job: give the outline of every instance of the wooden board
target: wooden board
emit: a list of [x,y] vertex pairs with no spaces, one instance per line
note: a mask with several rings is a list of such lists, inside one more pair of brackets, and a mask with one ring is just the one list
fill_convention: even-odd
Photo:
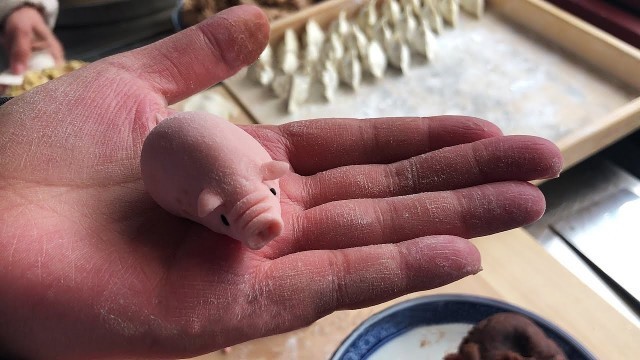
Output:
[[218,352],[196,358],[200,360],[271,359],[327,359],[347,335],[365,319],[393,304],[408,299],[431,294],[453,293],[472,294],[500,299],[525,308],[544,317],[568,332],[589,349],[599,359],[635,359],[640,357],[640,329],[629,322],[555,260],[521,228],[507,232],[473,240],[483,256],[483,271],[477,275],[470,277],[436,290],[413,294],[387,303],[359,310],[336,312],[318,321],[309,327],[285,334],[259,339],[235,346],[226,354]]
[[[242,73],[223,83],[258,123],[281,123],[305,118],[332,117],[424,116],[453,113],[482,117],[499,124],[507,133],[530,134],[546,137],[558,144],[565,154],[567,167],[640,127],[640,108],[635,100],[640,94],[640,51],[548,3],[537,0],[491,0],[488,16],[478,22],[462,15],[460,29],[448,29],[438,40],[439,51],[433,63],[417,63],[405,77],[392,70],[380,82],[365,79],[364,86],[356,93],[344,88],[340,90],[339,100],[327,105],[316,96],[296,114],[286,114],[282,100],[275,99],[269,89],[263,89],[247,80]],[[273,24],[272,40],[277,41],[287,27],[301,27],[310,16],[324,24],[331,21],[342,8],[353,12],[362,2],[351,0],[331,0]]]
[[628,44],[545,1],[539,0],[492,0],[491,4],[493,9],[519,24],[542,36],[551,42],[576,55],[580,60],[593,65],[597,68],[632,86],[640,91],[640,50]]
[[637,48],[640,47],[640,16],[640,3],[635,0],[631,0],[636,2],[634,15],[631,6],[624,8],[622,4],[616,4],[612,1],[608,0],[546,0],[557,6],[604,30],[609,33]]

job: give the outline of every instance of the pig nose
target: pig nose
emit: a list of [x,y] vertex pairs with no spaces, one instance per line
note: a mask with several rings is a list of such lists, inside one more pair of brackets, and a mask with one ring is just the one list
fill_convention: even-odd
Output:
[[253,237],[249,240],[248,246],[253,249],[256,250],[261,248],[269,242],[281,234],[284,226],[282,220],[274,216],[264,215],[259,218],[254,220],[259,223],[256,227],[255,233]]

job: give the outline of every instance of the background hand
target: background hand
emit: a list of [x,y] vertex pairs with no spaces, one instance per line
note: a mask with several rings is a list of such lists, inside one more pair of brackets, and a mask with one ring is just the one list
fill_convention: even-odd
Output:
[[57,65],[61,65],[64,60],[64,53],[62,45],[47,25],[43,16],[34,6],[22,6],[12,12],[5,20],[3,36],[3,42],[5,47],[9,53],[9,63],[11,71],[16,74],[22,74],[27,68],[27,64],[33,50],[47,50],[53,57]]
[[464,239],[516,227],[537,219],[544,210],[544,200],[538,189],[522,181],[558,175],[562,161],[555,145],[535,137],[502,137],[498,129],[486,121],[463,117],[363,120],[332,119],[299,122],[280,126],[251,126],[243,128],[264,145],[274,159],[288,161],[296,172],[280,179],[285,233],[259,251],[251,251],[231,239],[209,232],[206,228],[166,213],[149,198],[140,179],[139,158],[143,140],[157,120],[170,112],[166,106],[226,78],[257,58],[268,40],[268,21],[258,9],[246,6],[229,9],[203,23],[150,46],[102,60],[39,87],[0,107],[0,210],[0,344],[28,358],[66,359],[128,357],[171,358],[193,356],[254,338],[300,328],[337,309],[355,308],[381,302],[407,293],[436,287],[480,271],[480,257],[474,246]]

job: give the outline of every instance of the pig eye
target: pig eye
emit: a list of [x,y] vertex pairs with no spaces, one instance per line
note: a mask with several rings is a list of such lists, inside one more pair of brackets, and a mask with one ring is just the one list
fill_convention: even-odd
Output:
[[230,225],[226,217],[224,217],[226,216],[222,214],[221,216],[221,220],[222,222],[225,226],[229,226]]
[[274,195],[276,195],[277,194],[275,189],[274,188],[270,188],[271,193]]

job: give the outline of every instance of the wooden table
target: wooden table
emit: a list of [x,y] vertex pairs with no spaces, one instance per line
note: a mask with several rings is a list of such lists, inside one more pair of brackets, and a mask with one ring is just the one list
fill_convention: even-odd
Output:
[[[435,290],[412,294],[387,303],[359,310],[336,312],[318,321],[309,327],[288,333],[252,341],[232,347],[228,354],[221,351],[195,358],[201,360],[234,359],[327,359],[349,333],[358,325],[370,316],[397,302],[425,295],[446,293],[473,294],[502,300],[520,306],[540,315],[560,326],[582,343],[599,359],[631,359],[640,358],[640,329],[631,323],[553,258],[523,228],[473,240],[483,256],[483,271],[479,274]],[[241,124],[251,123],[251,118],[240,107],[231,121]],[[235,104],[233,97],[220,85],[209,90]]]

